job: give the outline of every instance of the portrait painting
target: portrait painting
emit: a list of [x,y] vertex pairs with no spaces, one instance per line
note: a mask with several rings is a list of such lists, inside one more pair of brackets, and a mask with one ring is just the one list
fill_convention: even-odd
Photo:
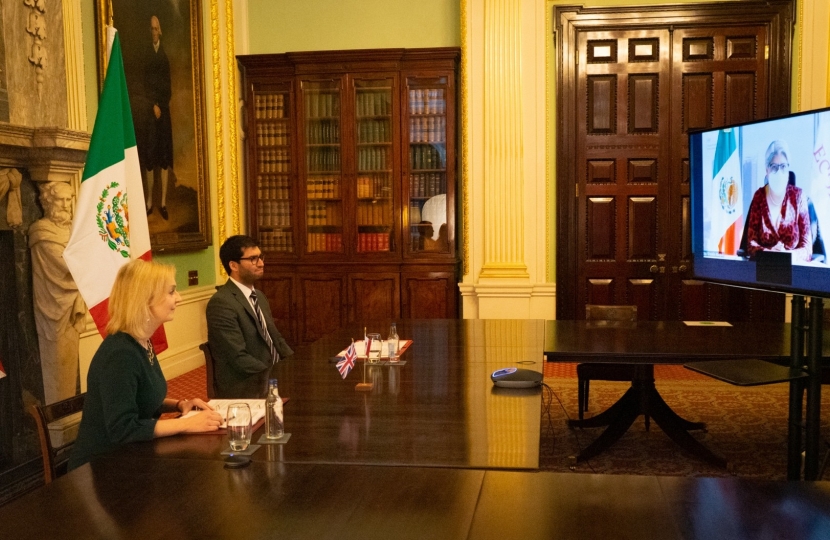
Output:
[[111,18],[120,38],[144,190],[144,209],[147,213],[152,248],[155,253],[206,249],[210,243],[209,196],[207,175],[206,138],[201,19],[201,0],[96,0],[98,26],[99,80],[103,82],[106,48],[106,26]]

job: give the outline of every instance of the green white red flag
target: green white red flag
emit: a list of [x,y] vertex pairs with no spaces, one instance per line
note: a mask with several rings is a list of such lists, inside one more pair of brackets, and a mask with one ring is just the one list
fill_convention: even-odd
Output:
[[[111,52],[83,175],[69,242],[63,256],[101,335],[106,336],[105,329],[108,319],[108,300],[118,269],[132,259],[150,260],[152,256],[134,128],[126,82],[119,38],[114,28],[108,27],[108,44],[111,43]],[[162,325],[153,337],[154,348],[158,353],[168,348]],[[130,203],[135,200],[134,212],[130,213]]]
[[713,166],[713,176],[711,193],[715,200],[711,207],[715,210],[710,214],[712,239],[717,240],[717,252],[722,254],[735,255],[741,241],[743,221],[742,194],[742,184],[738,148],[734,129],[724,129],[719,131]]

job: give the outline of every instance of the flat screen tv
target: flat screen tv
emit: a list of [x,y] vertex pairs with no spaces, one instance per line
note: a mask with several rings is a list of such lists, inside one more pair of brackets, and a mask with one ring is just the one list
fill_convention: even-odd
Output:
[[720,283],[806,295],[830,297],[830,109],[822,109],[772,119],[689,133],[693,275],[698,279]]

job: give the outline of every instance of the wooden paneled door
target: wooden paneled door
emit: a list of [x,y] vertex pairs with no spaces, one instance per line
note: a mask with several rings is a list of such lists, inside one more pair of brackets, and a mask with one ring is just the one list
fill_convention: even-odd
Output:
[[[636,12],[637,8],[615,9],[556,8],[559,59],[558,102],[557,235],[557,318],[582,318],[585,304],[635,304],[641,319],[662,320],[695,319],[762,320],[783,318],[783,295],[751,292],[691,280],[688,131],[788,113],[789,89],[780,79],[789,80],[789,30],[784,28],[793,10],[787,1],[728,3]],[[775,60],[766,57],[770,50],[778,55]]]

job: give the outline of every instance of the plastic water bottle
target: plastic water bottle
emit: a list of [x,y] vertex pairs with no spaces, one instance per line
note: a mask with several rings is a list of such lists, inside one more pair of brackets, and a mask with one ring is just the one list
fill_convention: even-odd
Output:
[[399,359],[399,355],[398,351],[399,345],[399,338],[396,327],[396,323],[392,323],[390,328],[389,335],[387,342],[388,346],[388,356],[390,362],[397,362]]
[[283,404],[278,391],[278,383],[277,379],[269,379],[269,389],[266,401],[265,430],[267,439],[272,440],[281,438],[284,434],[283,408]]

